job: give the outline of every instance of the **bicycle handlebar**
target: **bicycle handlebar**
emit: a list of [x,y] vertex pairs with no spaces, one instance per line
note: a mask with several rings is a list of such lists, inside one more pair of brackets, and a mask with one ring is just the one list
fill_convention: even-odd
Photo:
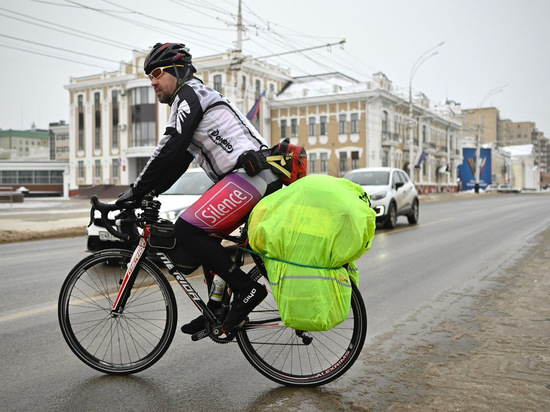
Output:
[[90,220],[91,224],[95,218],[94,213],[96,209],[101,213],[101,220],[104,225],[105,229],[112,235],[124,241],[129,241],[131,237],[129,234],[122,233],[115,229],[111,224],[108,218],[108,214],[110,211],[121,210],[132,208],[133,210],[133,204],[102,203],[95,194],[90,199],[90,203],[92,204]]

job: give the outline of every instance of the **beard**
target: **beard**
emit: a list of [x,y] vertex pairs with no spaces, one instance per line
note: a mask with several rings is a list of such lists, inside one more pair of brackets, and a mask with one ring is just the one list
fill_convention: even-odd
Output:
[[161,94],[157,95],[157,98],[160,103],[163,103],[168,104],[171,100],[172,95],[171,93],[167,93],[163,91],[162,90]]

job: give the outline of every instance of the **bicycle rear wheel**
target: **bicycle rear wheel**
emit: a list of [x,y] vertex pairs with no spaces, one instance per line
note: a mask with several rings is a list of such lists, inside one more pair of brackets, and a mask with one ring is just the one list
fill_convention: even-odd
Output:
[[165,276],[156,265],[146,259],[141,261],[139,270],[128,299],[121,314],[113,314],[111,310],[132,255],[130,251],[114,249],[96,253],[82,260],[69,274],[62,287],[58,304],[58,317],[62,333],[71,350],[88,366],[105,373],[123,375],[141,371],[149,367],[159,360],[168,348],[173,338],[177,322],[177,309],[174,294]]
[[329,383],[344,374],[354,363],[362,350],[367,332],[367,316],[364,302],[357,287],[352,283],[351,310],[346,320],[329,331],[319,332],[307,332],[295,330],[284,325],[280,320],[276,304],[271,293],[249,316],[249,321],[243,330],[237,332],[237,340],[241,350],[246,358],[261,374],[278,383],[289,386],[311,387]]

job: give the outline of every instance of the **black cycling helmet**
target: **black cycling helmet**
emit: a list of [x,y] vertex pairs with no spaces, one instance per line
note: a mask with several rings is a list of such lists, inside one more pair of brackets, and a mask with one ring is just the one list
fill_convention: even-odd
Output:
[[172,97],[172,102],[180,87],[193,76],[196,70],[192,63],[192,57],[188,49],[184,44],[178,43],[157,43],[148,54],[144,62],[144,71],[148,76],[155,68],[171,66],[165,70],[177,78],[177,83],[178,87]]
[[185,47],[185,45],[180,43],[156,43],[147,56],[144,62],[144,70],[147,75],[154,69],[158,67],[164,67],[177,64],[180,65],[191,65],[192,61],[192,57],[189,52],[189,48]]

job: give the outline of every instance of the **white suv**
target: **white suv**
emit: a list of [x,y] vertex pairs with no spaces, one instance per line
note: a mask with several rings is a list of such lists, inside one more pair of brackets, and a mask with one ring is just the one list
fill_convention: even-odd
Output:
[[377,220],[387,228],[395,228],[398,215],[406,216],[410,224],[417,224],[419,216],[419,203],[418,194],[414,184],[403,170],[389,167],[380,167],[378,168],[365,168],[353,170],[347,173],[344,177],[362,186],[366,193],[370,196],[372,208],[376,211]]

